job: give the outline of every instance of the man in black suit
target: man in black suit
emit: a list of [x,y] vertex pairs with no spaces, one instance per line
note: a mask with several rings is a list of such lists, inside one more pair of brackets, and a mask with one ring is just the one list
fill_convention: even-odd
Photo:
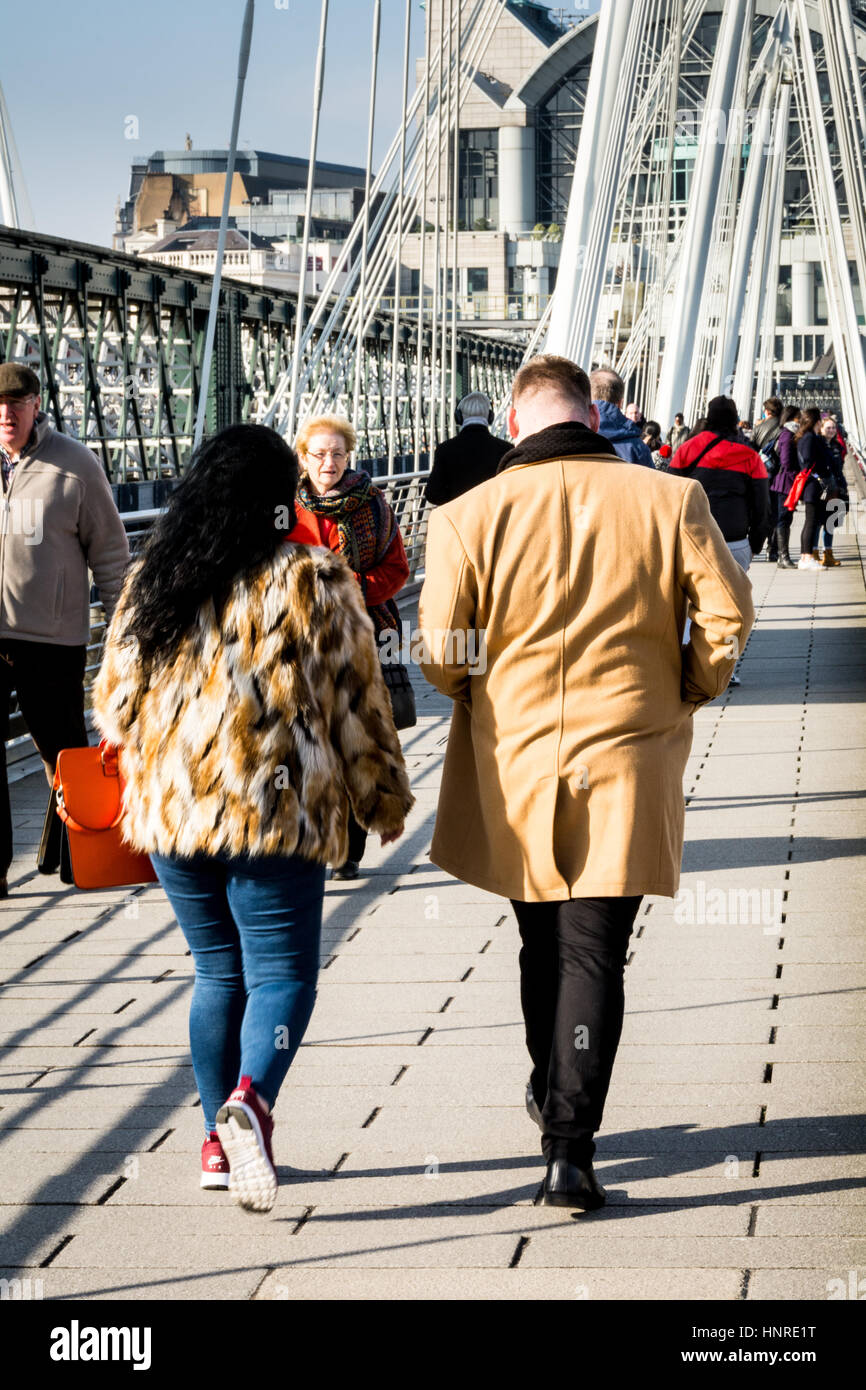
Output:
[[433,466],[425,488],[425,496],[430,503],[437,506],[451,501],[473,487],[493,477],[502,458],[513,446],[511,442],[492,436],[488,428],[494,419],[490,399],[482,392],[472,392],[461,400],[455,412],[455,418],[460,430],[458,435],[439,444],[435,452]]

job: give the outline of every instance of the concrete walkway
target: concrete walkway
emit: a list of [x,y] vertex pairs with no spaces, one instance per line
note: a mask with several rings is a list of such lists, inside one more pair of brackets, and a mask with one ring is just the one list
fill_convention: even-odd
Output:
[[543,1171],[537,1132],[522,1109],[527,1066],[519,1005],[516,928],[507,903],[449,879],[427,860],[449,705],[418,680],[420,723],[404,739],[418,803],[402,842],[383,851],[372,841],[364,880],[328,884],[317,1012],[277,1107],[276,1152],[283,1183],[272,1214],[255,1218],[234,1207],[228,1195],[199,1191],[200,1117],[187,1047],[186,1021],[192,973],[184,942],[159,888],[85,896],[33,873],[46,785],[32,776],[13,787],[19,849],[0,919],[0,1275],[45,1298],[381,1299],[825,1299],[866,1275],[863,1099],[866,971],[864,904],[866,597],[854,536],[837,549],[845,564],[832,572],[784,572],[759,561],[752,572],[760,617],[742,663],[743,685],[699,713],[685,786],[688,814],[682,901],[644,901],[626,974],[628,1013],[596,1163],[610,1204],[591,1217],[532,1206]]

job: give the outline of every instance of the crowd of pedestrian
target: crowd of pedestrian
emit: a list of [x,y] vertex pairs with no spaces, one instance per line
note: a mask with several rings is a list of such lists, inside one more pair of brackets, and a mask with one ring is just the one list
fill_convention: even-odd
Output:
[[[524,1102],[542,1133],[544,1203],[590,1210],[605,1201],[591,1165],[623,1019],[623,965],[642,896],[677,893],[684,832],[683,778],[695,711],[727,689],[754,617],[746,570],[769,541],[769,557],[787,569],[793,511],[803,505],[800,568],[833,563],[834,501],[845,500],[844,437],[833,417],[771,399],[753,431],[728,397],[717,397],[691,431],[680,413],[667,433],[626,398],[622,377],[545,354],[523,366],[513,383],[507,442],[493,438],[491,401],[473,391],[457,407],[458,435],[437,449],[425,491],[432,508],[420,612],[424,677],[454,702],[431,857],[443,870],[511,901],[521,934],[521,996],[532,1068]],[[194,958],[189,1040],[204,1124],[200,1185],[231,1189],[245,1208],[268,1211],[276,1196],[272,1110],[314,1010],[326,868],[338,879],[358,878],[369,832],[395,842],[414,803],[386,679],[383,640],[400,625],[395,601],[410,572],[396,515],[370,475],[353,461],[357,435],[340,415],[306,421],[292,446],[266,426],[234,425],[202,444],[133,561],[104,472],[86,447],[55,431],[40,408],[38,379],[27,367],[0,365],[0,461],[7,512],[14,495],[39,504],[39,547],[7,527],[0,536],[0,663],[7,711],[12,688],[51,778],[60,748],[86,746],[83,684],[92,573],[110,623],[92,705],[99,734],[118,750],[125,784],[124,836],[150,858]],[[12,861],[8,792],[0,801],[0,869]],[[464,658],[481,637],[487,661],[473,669]],[[577,1049],[578,1027],[592,1040]]]
[[[815,407],[799,407],[772,396],[764,402],[764,414],[756,424],[739,418],[735,403],[721,396],[709,404],[706,414],[690,430],[682,413],[678,413],[661,446],[659,425],[648,421],[643,439],[650,447],[655,468],[697,476],[717,499],[714,514],[727,538],[738,545],[738,554],[749,563],[766,548],[766,559],[784,568],[813,569],[835,567],[840,563],[833,550],[835,533],[843,523],[850,503],[844,469],[847,450],[844,432],[836,416]],[[801,506],[803,516],[798,560],[790,558],[790,539],[794,517]],[[748,488],[741,479],[714,476],[719,469],[752,478]],[[761,480],[764,475],[768,484],[765,515]],[[728,535],[733,525],[741,534],[736,538]],[[743,541],[750,540],[748,557]],[[708,446],[698,459],[702,444]]]

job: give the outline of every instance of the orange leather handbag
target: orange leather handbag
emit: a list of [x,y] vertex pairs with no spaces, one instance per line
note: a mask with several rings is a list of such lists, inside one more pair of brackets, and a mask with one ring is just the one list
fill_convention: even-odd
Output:
[[54,783],[57,811],[65,826],[74,883],[81,889],[100,889],[137,885],[155,881],[157,877],[148,855],[135,850],[122,841],[123,795],[124,788],[118,762],[118,749],[102,744],[98,747],[64,749],[58,755]]

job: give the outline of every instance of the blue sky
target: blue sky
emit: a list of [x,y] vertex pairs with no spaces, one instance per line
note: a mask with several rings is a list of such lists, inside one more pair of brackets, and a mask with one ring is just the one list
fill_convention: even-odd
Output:
[[[38,6],[10,5],[4,14],[0,74],[38,231],[100,244],[110,244],[117,195],[127,196],[130,162],[161,148],[182,148],[187,131],[196,147],[226,147],[230,131],[244,0],[121,0],[121,4],[92,0],[78,6],[65,0],[39,0]],[[290,0],[288,9],[278,8],[274,0],[257,0],[251,56],[240,128],[240,145],[305,156],[309,146],[311,101],[321,0]],[[365,161],[372,7],[368,0],[331,0],[325,88],[318,149],[322,159],[362,165]],[[383,153],[395,131],[400,109],[404,0],[383,0],[377,149]],[[414,53],[423,52],[424,10],[413,0]],[[138,116],[140,139],[125,139],[125,120]]]
[[[3,19],[0,73],[37,230],[102,245],[110,245],[117,196],[127,197],[130,163],[158,149],[181,149],[188,131],[196,148],[226,147],[229,137],[244,0],[86,0],[83,6],[67,0],[39,0],[38,6],[8,5]],[[240,129],[240,146],[305,156],[309,146],[312,92],[321,0],[270,0],[257,0],[252,48]],[[331,0],[325,87],[318,154],[325,160],[361,165],[365,162],[373,0]],[[397,128],[400,108],[405,0],[383,0],[376,149],[382,155]],[[418,0],[412,0],[413,57],[423,53],[424,12]],[[129,115],[138,118],[139,139],[125,138]]]

